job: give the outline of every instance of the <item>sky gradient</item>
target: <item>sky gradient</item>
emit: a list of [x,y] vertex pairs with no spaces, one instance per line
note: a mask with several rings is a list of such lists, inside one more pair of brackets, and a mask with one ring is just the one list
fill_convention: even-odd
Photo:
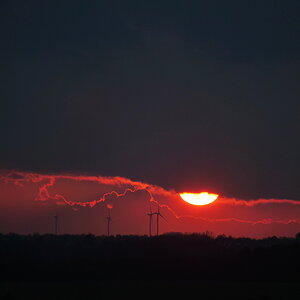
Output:
[[[161,214],[166,219],[160,219],[159,233],[174,232],[185,232],[189,233],[209,231],[217,235],[222,234],[258,238],[273,236],[294,236],[300,231],[300,201],[285,199],[263,199],[247,200],[228,198],[222,195],[212,204],[201,206],[192,205],[182,200],[176,190],[166,190],[158,186],[135,181],[121,177],[108,177],[67,174],[48,174],[28,173],[12,171],[2,171],[0,179],[0,196],[2,200],[0,208],[1,230],[5,233],[14,232],[26,234],[39,233],[55,233],[54,216],[58,215],[58,233],[63,234],[76,234],[89,233],[100,235],[107,233],[107,218],[110,213],[112,218],[110,234],[136,234],[143,235],[149,233],[149,211],[157,212],[159,204]],[[156,215],[153,219],[152,234],[156,234]]]
[[[220,194],[223,198],[244,200],[281,199],[300,200],[299,169],[299,98],[300,42],[299,1],[158,1],[69,1],[0,1],[0,76],[2,84],[0,91],[0,168],[5,172],[12,170],[40,174],[72,174],[76,176],[96,176],[129,178],[135,182],[148,182],[167,191],[188,192],[208,191]],[[294,214],[288,215],[286,206],[299,207],[292,204],[279,204],[272,210],[273,204],[262,204],[255,206],[234,206],[234,211],[247,210],[251,220],[277,217],[284,220],[297,218]],[[206,208],[201,216],[211,218],[230,218],[231,214],[213,214]],[[34,200],[33,193],[28,186],[29,191],[18,199],[8,196],[9,201]],[[88,199],[91,190],[82,188],[82,199]],[[265,225],[249,226],[249,235],[255,227],[264,232]],[[72,194],[73,184],[67,188],[63,186],[61,193],[65,195],[65,188]],[[0,199],[2,205],[9,206],[4,194]],[[213,222],[202,227],[215,229]],[[137,197],[135,193],[124,198],[129,199]],[[235,213],[233,218],[239,218],[239,213]],[[123,216],[129,208],[124,207]]]

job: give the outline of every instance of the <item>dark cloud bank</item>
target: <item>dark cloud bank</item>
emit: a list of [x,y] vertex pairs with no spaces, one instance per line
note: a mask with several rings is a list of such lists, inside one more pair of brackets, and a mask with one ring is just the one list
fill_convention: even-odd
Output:
[[2,168],[44,172],[75,172],[113,176],[122,176],[178,190],[212,190],[230,197],[299,199],[298,171],[299,167],[299,125],[298,121],[299,77],[299,1],[265,1],[214,1],[204,4],[200,1],[181,2],[165,1],[155,3],[136,1],[109,1],[71,2],[3,1],[0,5],[0,40],[1,87],[0,134],[0,164]]

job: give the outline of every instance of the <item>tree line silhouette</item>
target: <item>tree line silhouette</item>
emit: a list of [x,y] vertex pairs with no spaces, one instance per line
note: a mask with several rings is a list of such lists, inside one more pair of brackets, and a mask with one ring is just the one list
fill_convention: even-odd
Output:
[[171,233],[153,237],[143,236],[95,236],[90,234],[84,235],[38,235],[0,234],[0,265],[1,279],[26,280],[62,280],[127,279],[184,279],[225,280],[296,281],[300,279],[300,233],[294,238],[282,238],[272,237],[263,239],[237,238],[223,235],[214,237],[211,233],[193,234]]

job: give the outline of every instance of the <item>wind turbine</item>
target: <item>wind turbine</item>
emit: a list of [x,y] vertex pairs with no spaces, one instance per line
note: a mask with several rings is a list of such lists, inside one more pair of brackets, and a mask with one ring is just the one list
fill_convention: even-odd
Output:
[[156,214],[156,234],[158,237],[159,233],[159,217],[163,218],[166,222],[166,220],[165,218],[160,212],[160,207],[158,202],[157,201],[158,207],[157,212],[156,212],[152,214]]
[[111,218],[110,207],[108,210],[107,225],[107,236],[110,236],[110,223],[112,219]]
[[57,212],[54,216],[54,230],[56,236],[58,233],[58,217]]
[[151,205],[150,201],[149,204],[150,208],[150,212],[146,214],[149,216],[149,235],[151,238],[152,234],[152,219],[153,215],[157,214],[154,212],[152,212]]

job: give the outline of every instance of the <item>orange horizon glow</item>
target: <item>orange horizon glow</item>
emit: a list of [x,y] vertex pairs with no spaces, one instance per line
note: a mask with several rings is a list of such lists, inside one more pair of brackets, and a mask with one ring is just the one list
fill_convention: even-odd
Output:
[[179,194],[182,199],[188,203],[194,205],[207,205],[215,201],[219,196],[220,195],[206,192],[203,192],[199,193],[181,193]]

